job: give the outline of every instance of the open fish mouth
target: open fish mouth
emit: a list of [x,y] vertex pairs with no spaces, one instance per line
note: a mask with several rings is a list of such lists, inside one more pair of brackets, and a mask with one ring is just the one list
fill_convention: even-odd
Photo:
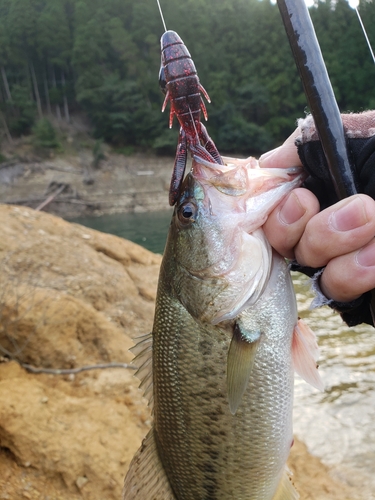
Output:
[[294,179],[298,179],[302,183],[307,176],[302,167],[298,166],[286,168],[280,168],[264,169],[259,166],[259,161],[252,157],[241,159],[223,156],[224,165],[209,162],[195,155],[192,169],[192,173],[197,180],[204,180],[209,181],[219,189],[229,195],[240,196],[246,193],[251,196],[259,189],[266,191],[275,186],[277,182],[288,182]]
[[225,222],[229,227],[233,224],[238,225],[249,234],[256,229],[262,226],[270,213],[282,199],[286,195],[293,189],[300,186],[307,175],[302,167],[264,169],[259,166],[259,162],[254,158],[238,159],[223,156],[224,166],[208,162],[194,156],[191,173],[194,179],[200,183],[203,188],[208,199],[207,203],[211,214],[226,218]]

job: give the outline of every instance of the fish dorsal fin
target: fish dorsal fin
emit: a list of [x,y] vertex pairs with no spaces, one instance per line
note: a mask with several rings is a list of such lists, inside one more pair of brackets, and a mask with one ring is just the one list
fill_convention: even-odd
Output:
[[135,355],[132,361],[138,368],[135,374],[140,381],[139,389],[140,387],[143,392],[143,396],[148,399],[150,408],[152,409],[153,398],[152,395],[153,386],[152,361],[152,346],[153,340],[152,333],[150,333],[136,338],[137,344],[129,350]]
[[232,414],[235,414],[240,404],[248,383],[254,363],[255,358],[261,334],[260,331],[251,332],[246,330],[240,322],[236,322],[231,343],[229,348],[227,360],[227,384],[229,408]]
[[294,487],[291,481],[290,475],[288,474],[287,469],[283,472],[282,477],[275,495],[272,500],[297,500],[301,497]]
[[170,485],[164,469],[157,452],[154,431],[150,430],[132,461],[125,479],[122,496],[122,500],[176,500]]
[[317,369],[317,362],[319,355],[319,350],[314,332],[300,319],[299,319],[293,333],[292,348],[292,357],[295,371],[307,382],[320,391],[324,391],[324,384]]

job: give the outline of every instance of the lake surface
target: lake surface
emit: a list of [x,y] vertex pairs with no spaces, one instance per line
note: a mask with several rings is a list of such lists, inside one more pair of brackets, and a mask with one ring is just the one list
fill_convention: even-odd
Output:
[[134,242],[144,247],[153,252],[162,254],[164,250],[167,234],[172,215],[172,209],[163,211],[150,213],[139,213],[119,214],[105,215],[98,217],[83,217],[74,219],[70,219],[70,222],[75,222],[100,231],[116,235]]
[[[333,474],[357,488],[358,496],[361,500],[375,500],[375,329],[365,325],[350,328],[345,325],[337,314],[327,307],[309,310],[312,297],[307,278],[295,272],[293,278],[297,296],[299,315],[304,318],[317,335],[321,353],[319,362],[321,375],[325,383],[326,391],[321,393],[296,376],[295,390],[294,425],[295,434],[306,443],[310,452],[322,459],[324,463],[332,467]],[[89,227],[114,234],[136,242],[157,253],[162,254],[171,217],[171,211],[156,213],[107,215],[97,218],[76,219],[75,221]]]
[[375,499],[375,329],[367,325],[360,325],[354,328],[347,327],[338,315],[327,307],[309,310],[312,297],[307,278],[295,272],[293,279],[297,295],[299,315],[304,318],[317,335],[320,348],[319,370],[325,385],[325,392],[321,393],[296,376],[295,390],[294,433],[306,443],[310,452],[321,458],[324,463],[333,467],[333,471],[340,478],[357,487],[360,499]]

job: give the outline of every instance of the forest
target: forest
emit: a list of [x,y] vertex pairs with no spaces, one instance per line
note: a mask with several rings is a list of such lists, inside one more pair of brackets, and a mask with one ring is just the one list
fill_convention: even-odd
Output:
[[[29,134],[38,122],[52,116],[56,119],[69,121],[75,113],[83,113],[91,124],[93,136],[116,147],[127,147],[152,152],[172,152],[176,145],[176,132],[168,130],[168,112],[160,113],[164,97],[159,89],[160,38],[164,30],[156,0],[0,0],[0,125],[2,136],[9,139]],[[182,37],[194,60],[201,82],[210,95],[208,130],[221,152],[258,153],[273,147],[285,139],[294,128],[296,119],[307,112],[305,98],[277,6],[267,0],[161,0],[167,28],[174,30]],[[358,111],[375,107],[374,83],[375,67],[355,12],[345,0],[316,2],[310,11],[341,112]],[[375,47],[375,4],[361,0],[359,9],[370,40]]]

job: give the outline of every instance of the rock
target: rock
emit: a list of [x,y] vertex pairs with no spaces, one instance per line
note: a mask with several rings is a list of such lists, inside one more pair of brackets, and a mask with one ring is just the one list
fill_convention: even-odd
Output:
[[[0,356],[0,430],[0,499],[65,500],[120,500],[123,480],[130,462],[151,424],[150,412],[138,389],[132,370],[122,369],[94,370],[71,375],[30,374],[18,363],[27,363],[46,368],[75,368],[90,364],[114,362],[128,363],[131,359],[128,349],[132,344],[132,337],[151,331],[160,257],[128,241],[69,223],[48,214],[24,208],[0,205],[2,236],[0,240]],[[331,478],[328,469],[308,454],[304,446],[297,442],[292,450],[290,465],[294,472],[294,481],[301,494],[301,500],[352,500],[357,497],[347,486]]]
[[[69,492],[76,493],[76,485],[80,491],[84,487],[83,498],[118,498],[124,475],[130,458],[143,436],[144,431],[125,404],[114,401],[107,397],[74,397],[29,377],[0,380],[0,415],[1,429],[0,433],[2,446],[12,451],[21,465],[44,471],[48,476],[59,475]],[[41,402],[47,395],[48,405]],[[124,455],[128,457],[124,464],[123,459]],[[118,467],[122,460],[124,466]]]
[[[128,349],[133,343],[130,337],[149,332],[151,328],[158,273],[161,258],[130,242],[69,223],[50,215],[19,207],[0,206],[3,234],[0,244],[0,347],[2,352],[21,362],[47,368],[68,368],[106,362],[128,363],[132,360]],[[51,498],[120,499],[124,475],[131,459],[150,425],[149,411],[141,397],[132,370],[114,369],[81,373],[73,377],[30,374],[14,361],[0,364],[0,491],[4,498],[46,498],[49,490]]]
[[79,476],[76,481],[76,483],[77,487],[81,490],[85,485],[88,481],[87,477]]
[[147,333],[151,327],[160,257],[132,243],[116,237],[68,223],[54,216],[24,208],[2,206],[0,211],[3,221],[4,232],[0,244],[0,287],[1,317],[0,342],[6,353],[16,354],[24,362],[44,366],[52,366],[52,362],[59,367],[66,368],[102,361],[130,361],[128,350],[131,345],[130,337]]

